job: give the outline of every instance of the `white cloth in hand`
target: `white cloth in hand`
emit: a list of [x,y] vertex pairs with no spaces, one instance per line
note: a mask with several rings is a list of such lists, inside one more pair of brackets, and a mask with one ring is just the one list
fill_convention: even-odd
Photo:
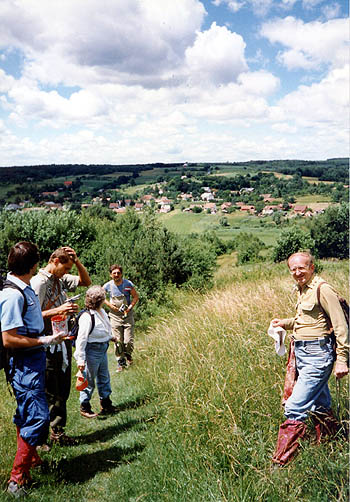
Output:
[[56,345],[62,343],[63,339],[64,339],[65,335],[59,334],[55,335],[52,335],[39,337],[40,342],[44,345]]
[[270,324],[269,328],[268,329],[268,335],[271,337],[275,340],[275,348],[276,352],[279,356],[283,356],[286,352],[286,348],[284,342],[286,334],[286,332],[282,327],[278,326],[279,327],[274,327]]

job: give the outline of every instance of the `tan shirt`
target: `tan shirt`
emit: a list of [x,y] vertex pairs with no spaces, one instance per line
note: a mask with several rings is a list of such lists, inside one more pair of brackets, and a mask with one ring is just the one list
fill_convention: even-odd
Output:
[[[295,318],[283,319],[283,322],[286,329],[293,330],[293,337],[297,340],[315,340],[326,336],[329,332],[327,321],[317,301],[317,288],[320,283],[324,282],[322,278],[316,275],[311,278],[310,281],[300,290],[298,287],[298,295],[296,307],[297,312]],[[339,302],[337,294],[333,288],[327,283],[322,285],[320,292],[320,300],[323,308],[331,320],[337,342],[337,360],[343,362],[347,363],[349,350],[348,327],[345,317]]]

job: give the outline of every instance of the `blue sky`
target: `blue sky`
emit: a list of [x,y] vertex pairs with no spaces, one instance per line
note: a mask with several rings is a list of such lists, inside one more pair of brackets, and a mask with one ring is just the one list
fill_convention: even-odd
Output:
[[53,0],[1,0],[0,8],[0,166],[52,163],[88,163],[211,162],[281,159],[306,159],[313,160],[349,156],[348,129],[349,68],[348,51],[348,3],[342,0]]

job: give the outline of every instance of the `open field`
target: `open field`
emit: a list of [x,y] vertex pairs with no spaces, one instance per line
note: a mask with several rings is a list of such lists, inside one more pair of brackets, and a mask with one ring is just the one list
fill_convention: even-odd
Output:
[[[180,209],[176,209],[168,214],[162,214],[158,216],[161,222],[171,231],[179,234],[202,233],[208,231],[215,231],[221,239],[226,240],[234,238],[242,232],[248,232],[254,234],[268,246],[274,246],[282,230],[274,224],[271,217],[260,217],[253,215],[248,215],[238,211],[224,215],[220,212],[215,215],[208,214],[204,212],[200,213],[183,213]],[[228,226],[224,226],[220,225],[220,219],[224,216],[227,218]],[[298,224],[303,224],[303,221],[298,221]]]
[[297,196],[296,199],[296,204],[302,204],[300,205],[307,204],[312,204],[317,203],[315,204],[324,203],[328,203],[332,202],[330,196],[326,195],[320,195],[316,194],[316,195],[309,194],[307,195],[301,196]]

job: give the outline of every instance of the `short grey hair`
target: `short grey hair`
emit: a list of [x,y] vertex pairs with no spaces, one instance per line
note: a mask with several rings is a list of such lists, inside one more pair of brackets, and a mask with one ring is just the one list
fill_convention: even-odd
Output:
[[306,251],[300,251],[292,254],[288,257],[287,262],[288,268],[289,266],[290,260],[296,256],[302,256],[307,259],[308,259],[308,265],[313,265],[315,260],[313,255],[310,252]]
[[94,310],[100,307],[103,303],[106,297],[105,291],[102,286],[94,285],[89,288],[86,293],[85,300],[85,307]]

